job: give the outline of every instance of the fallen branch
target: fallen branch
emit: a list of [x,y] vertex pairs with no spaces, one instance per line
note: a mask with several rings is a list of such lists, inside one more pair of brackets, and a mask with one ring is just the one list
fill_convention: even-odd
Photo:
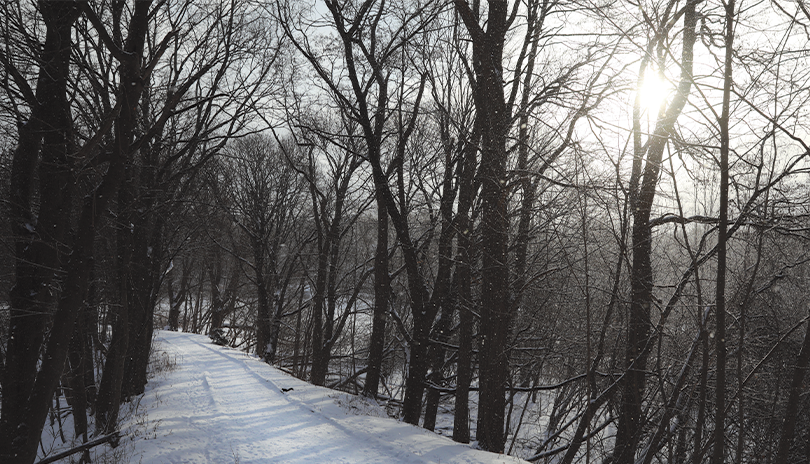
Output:
[[[576,381],[581,380],[586,378],[586,374],[581,374],[565,380],[556,384],[548,385],[539,385],[531,387],[507,387],[506,390],[512,392],[532,392],[553,390],[558,389]],[[443,387],[427,381],[425,381],[424,384],[426,388],[444,393],[456,393],[456,387]],[[469,391],[478,391],[480,387],[469,386]],[[597,372],[596,375],[609,376],[608,374],[604,374]]]
[[113,442],[115,447],[120,437],[120,433],[116,431],[111,434],[88,442],[55,455],[48,457],[37,462],[36,464],[47,464],[52,463],[76,453],[88,450],[96,446],[109,442]]
[[361,375],[367,372],[367,368],[364,367],[353,374],[349,377],[345,379],[337,381],[327,386],[332,389],[337,389],[351,382]]

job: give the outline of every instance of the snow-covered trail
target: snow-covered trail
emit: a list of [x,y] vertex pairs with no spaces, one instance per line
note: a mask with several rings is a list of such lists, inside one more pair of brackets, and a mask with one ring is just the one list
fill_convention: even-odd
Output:
[[345,412],[353,408],[375,412],[376,407],[352,396],[307,384],[238,351],[212,345],[205,336],[162,331],[157,335],[162,348],[171,357],[176,356],[177,368],[151,381],[144,399],[149,423],[157,425],[154,432],[135,440],[133,462],[154,463],[383,463],[520,463],[516,458],[479,451],[416,427],[384,417],[358,416]]

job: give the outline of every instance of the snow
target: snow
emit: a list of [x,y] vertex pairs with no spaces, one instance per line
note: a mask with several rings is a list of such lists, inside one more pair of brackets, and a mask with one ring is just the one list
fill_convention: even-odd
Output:
[[130,462],[155,463],[352,463],[525,463],[517,458],[480,451],[425,430],[387,417],[384,407],[366,399],[308,384],[239,351],[214,345],[205,336],[160,330],[157,338],[168,357],[176,360],[176,368],[151,380],[141,404],[145,409],[150,433],[137,434],[132,440]]

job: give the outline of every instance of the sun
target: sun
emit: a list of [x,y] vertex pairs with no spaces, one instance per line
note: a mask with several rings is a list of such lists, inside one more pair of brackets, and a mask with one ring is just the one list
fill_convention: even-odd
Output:
[[646,73],[642,84],[638,91],[638,95],[642,112],[652,117],[657,115],[662,105],[667,101],[670,96],[672,91],[672,87],[669,82],[662,78],[656,73]]

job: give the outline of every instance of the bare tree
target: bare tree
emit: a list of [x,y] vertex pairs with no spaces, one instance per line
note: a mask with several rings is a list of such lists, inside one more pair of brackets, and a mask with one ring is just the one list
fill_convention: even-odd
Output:
[[[123,164],[133,139],[135,103],[143,89],[140,79],[148,67],[142,68],[142,52],[149,1],[136,4],[126,41],[113,49],[121,60],[119,104],[114,130],[115,143],[107,172],[92,193],[85,198],[70,257],[64,265],[63,290],[55,311],[51,309],[53,302],[31,300],[29,295],[37,295],[42,285],[49,286],[51,281],[42,281],[35,276],[45,267],[48,276],[61,267],[56,242],[46,246],[52,251],[31,260],[25,255],[27,246],[19,248],[18,281],[14,293],[27,292],[25,296],[13,302],[13,311],[43,314],[38,318],[19,318],[35,325],[26,327],[12,327],[4,380],[2,432],[4,459],[10,462],[33,462],[50,399],[61,375],[75,321],[85,296],[91,268],[95,226],[107,202],[123,179]],[[57,242],[66,243],[69,224],[71,196],[59,190],[59,183],[43,182],[40,186],[40,211],[36,222],[31,202],[34,168],[39,157],[57,157],[46,165],[68,170],[68,154],[73,153],[72,126],[66,88],[73,25],[81,13],[80,4],[60,2],[41,2],[39,8],[48,30],[37,92],[42,94],[29,102],[33,108],[28,128],[23,129],[15,158],[15,172],[11,180],[18,183],[12,190],[18,244],[33,238],[37,227],[63,234]],[[43,344],[45,322],[52,318],[53,328],[44,344],[43,362],[38,366],[39,347]],[[91,139],[82,153],[89,155],[99,141]],[[42,120],[42,111],[56,116],[56,120]],[[28,84],[19,79],[15,84],[26,90]],[[49,105],[39,106],[36,101],[49,101]],[[61,182],[71,182],[70,176],[64,175]],[[49,212],[54,203],[62,205]],[[30,88],[25,94],[35,95]]]
[[[651,259],[652,241],[650,216],[658,182],[664,150],[673,132],[678,117],[686,105],[692,84],[692,67],[697,24],[696,1],[687,1],[683,7],[673,2],[666,9],[667,21],[683,17],[683,48],[680,60],[680,78],[676,94],[666,108],[660,110],[654,131],[647,144],[642,142],[640,103],[639,96],[634,109],[634,149],[633,168],[630,181],[630,208],[633,214],[632,239],[631,301],[625,363],[627,370],[624,376],[614,458],[618,462],[629,462],[633,460],[640,436],[642,420],[642,407],[645,385],[648,351],[646,347],[650,341],[653,279]],[[645,72],[658,72],[646,70],[650,59],[642,59],[641,81]],[[649,50],[655,50],[658,44],[652,43]]]
[[[121,232],[118,288],[121,299],[113,344],[96,401],[97,427],[113,430],[122,393],[136,394],[143,389],[152,330],[152,314],[167,261],[163,246],[164,217],[153,214],[183,191],[184,182],[215,150],[200,149],[204,138],[212,149],[228,135],[243,129],[244,115],[261,95],[246,79],[237,81],[246,92],[236,92],[223,102],[222,78],[236,60],[232,47],[237,41],[223,42],[218,54],[184,55],[189,49],[180,44],[201,25],[179,32],[187,18],[163,2],[155,6],[146,1],[91,5],[85,2],[42,2],[35,7],[22,4],[10,11],[3,26],[6,48],[2,55],[4,69],[12,79],[3,81],[7,97],[16,104],[20,129],[12,179],[12,206],[19,247],[16,290],[12,290],[13,314],[40,314],[33,318],[13,317],[3,380],[3,448],[10,462],[31,462],[54,390],[61,376],[76,321],[84,306],[93,273],[95,238],[108,204],[117,206],[133,227]],[[164,128],[195,112],[190,137],[169,146]],[[211,27],[234,39],[233,19],[239,15],[213,14]],[[81,369],[79,346],[71,350],[71,365]],[[76,413],[85,415],[79,396],[74,396]],[[174,68],[162,59],[174,54]],[[45,32],[45,44],[41,48],[38,33]],[[115,197],[122,182],[128,187]]]
[[[296,171],[285,158],[283,149],[267,136],[254,136],[237,140],[228,148],[228,156],[223,163],[229,175],[221,181],[221,206],[226,209],[230,218],[246,237],[251,259],[241,261],[249,270],[248,275],[256,290],[257,299],[256,312],[256,353],[269,363],[274,361],[278,347],[279,332],[288,289],[297,266],[299,244],[294,243],[294,230],[301,225],[301,220],[304,186]],[[229,247],[233,253],[239,252],[235,247]],[[212,324],[212,330],[222,326]]]

